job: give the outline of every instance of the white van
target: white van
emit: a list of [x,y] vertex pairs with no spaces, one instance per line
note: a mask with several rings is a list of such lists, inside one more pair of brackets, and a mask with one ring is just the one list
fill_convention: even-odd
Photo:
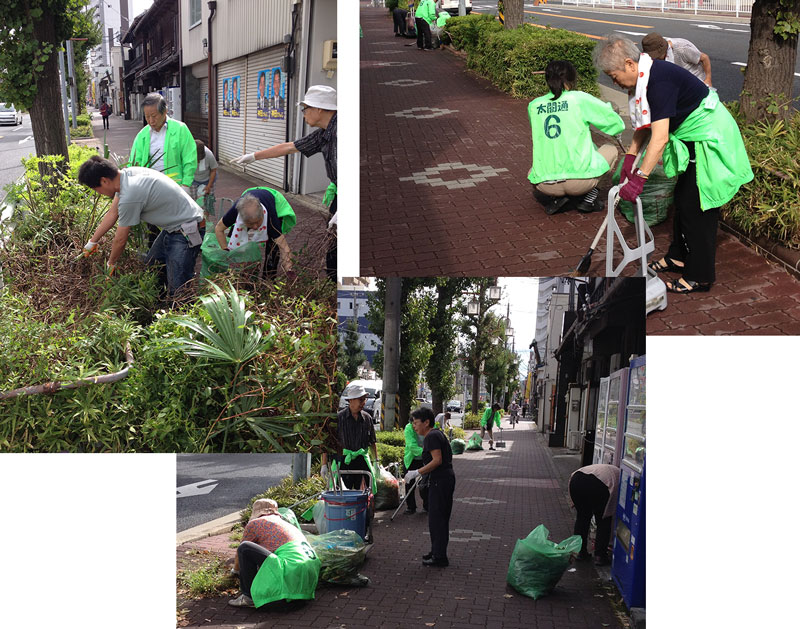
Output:
[[[381,417],[381,406],[382,380],[369,380],[357,379],[349,382],[346,386],[359,385],[363,387],[368,394],[364,409],[372,415],[374,423],[380,423]],[[346,408],[348,404],[342,395],[339,404],[339,410]]]
[[[458,16],[459,12],[459,0],[440,0],[439,4],[441,10],[447,11],[451,16]],[[472,9],[472,4],[471,0],[465,0],[466,14],[470,14]]]

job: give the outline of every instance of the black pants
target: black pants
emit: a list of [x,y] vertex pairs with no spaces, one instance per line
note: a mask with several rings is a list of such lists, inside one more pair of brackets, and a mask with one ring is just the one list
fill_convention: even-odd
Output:
[[[678,177],[674,193],[674,208],[673,239],[666,255],[670,259],[684,262],[685,266],[683,274],[684,279],[704,283],[715,282],[715,265],[716,243],[719,214],[719,207],[702,211],[696,179],[696,165],[694,161],[690,161],[686,171]],[[695,151],[694,142],[686,142],[691,160],[695,159]]]
[[415,18],[415,21],[417,33],[417,47],[420,48],[432,49],[432,38],[429,24],[424,20],[420,18]]
[[105,129],[109,129],[109,117],[107,116],[102,116],[103,124],[103,128]]
[[395,8],[393,11],[394,33],[399,34],[405,36],[407,33],[406,22],[406,18],[408,14],[408,11],[400,8]]
[[[366,471],[371,472],[366,460],[361,455],[353,459],[350,464],[345,464],[343,457],[340,461],[340,470],[345,471]],[[366,482],[367,475],[343,474],[342,479],[343,485],[349,489],[361,490],[362,481]]]
[[251,596],[250,590],[254,579],[264,561],[271,553],[265,548],[252,542],[246,541],[242,541],[237,550],[239,562],[239,570],[240,586],[241,592],[249,597]]
[[[422,478],[418,476],[413,483],[406,487],[406,492],[409,496],[406,500],[406,505],[409,510],[416,511],[417,507],[416,502],[415,491],[421,479]],[[428,488],[420,486],[419,491],[422,501],[423,509],[428,510]],[[416,470],[423,466],[423,463],[421,459],[415,459],[407,469],[407,471]]]
[[603,514],[609,498],[609,491],[605,484],[595,476],[581,472],[576,472],[572,477],[569,484],[569,494],[577,510],[577,516],[574,528],[574,534],[581,536],[582,541],[581,552],[587,552],[588,537],[592,516],[594,516],[597,526],[595,545],[595,556],[606,556],[611,532],[611,517],[603,518]]
[[439,470],[440,475],[436,478],[430,480],[428,494],[428,521],[431,540],[431,553],[434,559],[447,559],[447,548],[449,540],[449,521],[451,516],[455,483],[455,477],[452,470]]

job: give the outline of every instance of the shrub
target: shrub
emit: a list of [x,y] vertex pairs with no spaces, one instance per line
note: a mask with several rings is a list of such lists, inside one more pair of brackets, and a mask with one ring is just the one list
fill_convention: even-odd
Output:
[[[320,475],[313,475],[294,484],[291,477],[284,478],[279,485],[272,487],[266,491],[253,497],[246,508],[241,511],[241,521],[243,525],[248,522],[252,512],[252,506],[256,500],[264,498],[276,500],[279,507],[289,507],[301,500],[321,493],[325,488],[325,482]],[[308,500],[292,509],[296,516],[300,519],[301,514],[313,505],[313,500]]]
[[70,138],[89,138],[93,137],[92,129],[90,125],[80,125],[75,128],[70,126]]
[[468,430],[472,430],[480,428],[480,417],[478,414],[468,413],[463,417],[462,425],[463,429]]
[[[451,439],[459,439],[466,440],[466,433],[464,429],[460,427],[452,427],[452,435]],[[449,435],[449,430],[448,433]]]
[[800,113],[796,113],[787,123],[779,120],[775,122],[760,121],[748,126],[739,114],[738,103],[728,105],[739,124],[754,175],[754,180],[743,186],[730,202],[723,207],[722,215],[725,220],[733,224],[752,237],[765,237],[777,241],[790,248],[800,248],[800,203],[797,196],[800,191],[800,166],[795,158],[800,152]]
[[377,431],[376,435],[378,443],[382,443],[393,446],[405,447],[405,436],[403,430],[394,430],[392,431]]
[[378,443],[377,446],[378,460],[380,465],[386,467],[393,463],[402,463],[404,454],[404,447],[394,446],[383,443]]
[[466,16],[453,17],[447,21],[446,28],[453,47],[458,50],[465,50],[469,55],[473,53],[479,45],[489,34],[505,29],[492,15],[474,14]]
[[187,589],[189,595],[194,597],[215,596],[236,586],[228,568],[224,561],[215,557],[210,564],[194,568],[183,570],[178,573],[178,582]]
[[91,126],[91,119],[88,113],[78,115],[76,120],[78,127],[85,126]]

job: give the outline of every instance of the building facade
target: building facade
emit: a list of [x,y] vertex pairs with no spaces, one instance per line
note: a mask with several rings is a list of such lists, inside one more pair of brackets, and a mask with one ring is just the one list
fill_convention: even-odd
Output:
[[359,278],[343,278],[343,282],[339,285],[337,293],[337,312],[340,340],[344,333],[344,324],[354,318],[357,322],[357,329],[358,335],[368,361],[372,365],[376,353],[381,346],[380,338],[369,330],[366,314],[369,308],[368,297],[374,291],[370,289],[367,283]]
[[123,74],[124,64],[122,40],[130,29],[132,0],[90,0],[89,6],[95,8],[95,14],[102,28],[102,43],[90,52],[88,60],[90,83],[88,87],[87,103],[99,107],[104,98],[112,106],[114,114],[122,114],[125,110],[125,99],[123,85]]

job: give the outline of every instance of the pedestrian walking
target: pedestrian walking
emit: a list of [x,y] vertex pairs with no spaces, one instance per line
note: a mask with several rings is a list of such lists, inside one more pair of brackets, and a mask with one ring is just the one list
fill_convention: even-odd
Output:
[[607,565],[610,561],[608,554],[612,519],[617,500],[620,472],[619,467],[607,464],[596,464],[579,468],[569,478],[569,496],[577,512],[574,530],[574,534],[581,536],[582,542],[579,559],[587,559],[591,556],[588,551],[588,539],[591,520],[594,515],[597,528],[596,530],[594,556],[596,565]]
[[301,530],[280,517],[277,503],[270,499],[259,499],[254,502],[251,517],[244,529],[241,542],[237,549],[234,562],[234,574],[238,573],[240,582],[240,596],[227,602],[235,607],[258,607],[272,602],[286,600],[313,600],[319,575],[320,562]]
[[[421,468],[424,464],[422,459],[424,438],[415,432],[413,420],[408,422],[404,429],[405,444],[404,455],[404,465],[407,472]],[[415,491],[419,485],[419,491],[422,501],[423,512],[428,512],[428,486],[426,482],[423,487],[420,478],[415,478],[406,488],[407,497],[406,502],[407,507],[404,513],[410,515],[416,513],[416,504]]]
[[415,432],[423,437],[422,467],[408,472],[405,478],[407,484],[422,475],[428,475],[428,521],[431,540],[431,551],[423,556],[423,565],[445,567],[449,565],[447,550],[449,539],[449,522],[452,510],[453,497],[456,481],[452,464],[452,452],[449,441],[442,431],[434,428],[434,415],[431,409],[422,407],[414,411],[411,415]]
[[[648,265],[652,271],[680,273],[680,279],[666,282],[668,291],[687,294],[697,291],[709,291],[715,280],[715,261],[719,208],[733,198],[740,187],[754,178],[738,126],[715,92],[690,72],[676,65],[640,54],[634,42],[620,36],[612,36],[596,50],[595,62],[617,85],[628,91],[631,120],[635,131],[622,165],[621,180],[628,180],[618,193],[621,199],[634,202],[641,192],[649,175],[661,160],[666,177],[678,177],[674,193],[673,238],[665,257]],[[632,172],[635,158],[649,140],[647,150],[639,168]]]
[[433,0],[421,0],[418,5],[415,12],[415,20],[417,35],[417,47],[421,50],[432,50],[432,40],[431,25],[436,19],[436,9]]
[[510,421],[512,428],[513,428],[518,420],[518,416],[520,408],[515,399],[509,407],[510,417]]
[[483,440],[485,433],[488,432],[489,438],[489,450],[496,450],[493,446],[493,436],[492,432],[495,423],[498,428],[501,424],[500,404],[495,403],[490,407],[486,408],[480,421],[481,431],[481,440]]
[[528,112],[532,135],[533,161],[528,177],[534,188],[552,199],[544,205],[545,213],[552,215],[565,210],[574,199],[577,211],[588,213],[602,209],[603,203],[598,194],[598,179],[613,167],[618,157],[617,147],[609,142],[597,149],[592,141],[590,125],[609,135],[621,134],[625,123],[613,110],[612,105],[576,89],[577,73],[572,63],[563,59],[549,62],[545,70],[545,79],[551,92],[530,102]]
[[109,129],[109,118],[111,114],[111,106],[107,103],[105,98],[104,98],[100,107],[100,113],[102,118],[103,124],[103,129]]
[[645,36],[642,40],[642,50],[654,60],[664,60],[678,65],[695,75],[709,87],[712,87],[710,59],[707,54],[703,53],[689,40],[678,38],[665,39],[659,33],[653,32]]

